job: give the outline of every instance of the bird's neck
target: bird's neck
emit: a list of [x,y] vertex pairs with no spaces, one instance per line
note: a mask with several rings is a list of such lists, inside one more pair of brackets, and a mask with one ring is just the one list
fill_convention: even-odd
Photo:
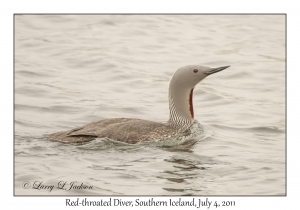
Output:
[[169,124],[173,127],[174,127],[180,131],[184,131],[190,127],[193,123],[194,122],[194,118],[193,101],[192,102],[193,94],[193,88],[188,90],[184,90],[182,89],[178,90],[174,90],[170,88],[169,93],[169,107],[170,111]]

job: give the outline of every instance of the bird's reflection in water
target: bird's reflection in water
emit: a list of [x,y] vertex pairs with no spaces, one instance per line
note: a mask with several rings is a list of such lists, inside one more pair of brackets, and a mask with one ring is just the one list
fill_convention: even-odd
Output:
[[161,174],[158,178],[169,180],[167,185],[170,185],[170,187],[163,187],[163,189],[167,191],[172,193],[184,195],[188,195],[199,194],[201,190],[201,183],[199,183],[199,186],[189,186],[189,180],[193,179],[197,179],[203,177],[211,167],[212,165],[217,164],[216,161],[209,157],[204,156],[200,156],[196,154],[190,155],[193,153],[193,149],[195,145],[198,141],[196,140],[192,140],[187,142],[183,145],[174,146],[170,147],[163,147],[163,149],[172,152],[176,152],[176,155],[175,155],[163,160],[172,164],[173,169],[165,170]]

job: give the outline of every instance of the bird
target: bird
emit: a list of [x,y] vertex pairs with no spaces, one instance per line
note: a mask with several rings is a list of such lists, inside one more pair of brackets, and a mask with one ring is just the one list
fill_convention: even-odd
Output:
[[169,82],[169,120],[165,122],[155,122],[147,120],[131,118],[116,118],[100,120],[66,131],[59,132],[43,135],[53,140],[69,143],[81,143],[90,141],[99,138],[108,138],[112,140],[131,144],[135,144],[141,142],[148,142],[174,138],[178,136],[188,136],[191,132],[191,127],[195,121],[194,117],[193,100],[193,90],[198,83],[208,76],[221,71],[231,66],[225,66],[213,68],[199,65],[188,65],[179,68],[172,76]]

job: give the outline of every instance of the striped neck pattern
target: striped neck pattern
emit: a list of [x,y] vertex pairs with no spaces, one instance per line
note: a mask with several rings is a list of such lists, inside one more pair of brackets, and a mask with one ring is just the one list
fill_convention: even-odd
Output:
[[169,123],[171,126],[172,127],[178,130],[178,132],[183,132],[188,129],[190,128],[194,121],[193,117],[193,108],[192,99],[193,89],[192,89],[189,96],[189,107],[185,107],[190,110],[191,117],[184,117],[180,112],[176,106],[176,105],[170,93],[169,96],[169,106],[170,112]]

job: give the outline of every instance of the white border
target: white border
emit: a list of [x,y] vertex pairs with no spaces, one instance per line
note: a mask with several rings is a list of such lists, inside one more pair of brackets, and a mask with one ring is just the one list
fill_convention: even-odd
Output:
[[[288,122],[287,148],[288,152],[288,176],[287,197],[209,197],[210,200],[232,200],[236,201],[236,205],[233,209],[283,209],[297,206],[298,202],[298,183],[297,179],[299,176],[299,139],[297,133],[298,128],[299,110],[300,105],[298,100],[299,94],[299,36],[299,20],[298,4],[294,1],[259,1],[255,0],[243,2],[239,0],[229,1],[195,1],[160,1],[156,0],[148,1],[139,1],[135,0],[131,1],[118,0],[104,1],[95,0],[91,1],[61,1],[56,0],[50,1],[23,1],[19,0],[11,1],[5,0],[1,2],[1,49],[1,68],[0,72],[1,86],[1,132],[2,134],[0,151],[1,157],[1,178],[0,193],[1,197],[0,206],[9,209],[28,206],[31,209],[42,209],[64,208],[66,197],[13,197],[13,90],[13,13],[20,13],[242,13],[287,13],[288,45],[288,65],[287,77],[288,83],[287,87],[288,112],[287,116]],[[134,200],[135,198],[126,197],[123,199]],[[169,199],[169,197],[160,199]],[[100,200],[96,196],[95,199]],[[228,207],[225,209],[232,209]]]

